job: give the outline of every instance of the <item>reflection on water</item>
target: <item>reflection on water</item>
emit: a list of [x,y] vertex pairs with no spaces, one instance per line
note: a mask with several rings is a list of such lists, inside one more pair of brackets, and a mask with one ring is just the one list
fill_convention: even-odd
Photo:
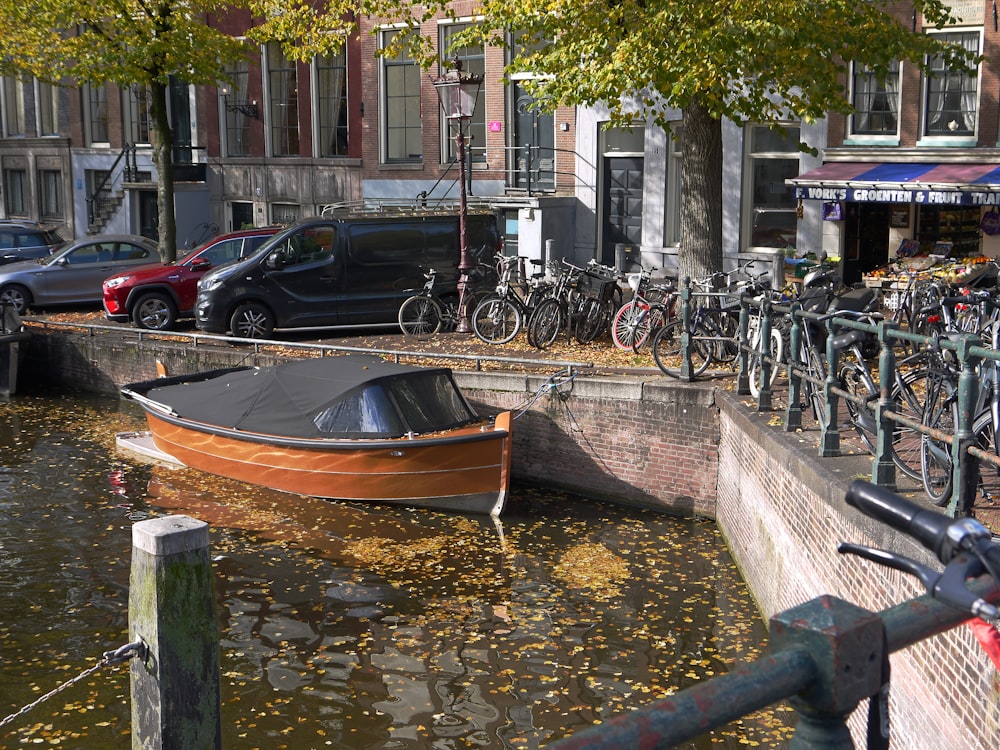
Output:
[[[516,490],[502,522],[426,511],[335,503],[281,494],[191,471],[143,465],[114,454],[113,433],[142,426],[136,413],[115,401],[18,398],[0,412],[0,719],[94,664],[103,651],[126,643],[131,523],[153,516],[183,513],[210,523],[222,651],[223,731],[226,748],[534,748],[715,674],[759,654],[766,632],[713,526],[527,489]],[[127,669],[102,669],[0,729],[0,744],[41,743],[81,748],[128,747],[130,740]],[[692,746],[778,746],[787,735],[788,711],[775,711],[720,730]]]

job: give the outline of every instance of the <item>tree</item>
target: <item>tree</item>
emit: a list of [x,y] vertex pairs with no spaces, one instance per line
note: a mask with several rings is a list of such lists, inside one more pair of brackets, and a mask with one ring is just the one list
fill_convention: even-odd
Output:
[[176,260],[176,231],[172,169],[173,138],[167,113],[167,93],[171,77],[192,85],[202,84],[215,85],[225,78],[225,64],[245,57],[247,50],[245,43],[206,25],[204,16],[217,5],[211,0],[121,0],[56,0],[24,3],[17,0],[0,0],[0,22],[5,30],[0,40],[0,57],[4,74],[20,73],[63,85],[103,85],[111,82],[121,87],[136,86],[149,90],[153,138],[153,158],[158,174],[158,204],[159,252],[163,261]]
[[[843,83],[849,62],[866,65],[877,74],[886,75],[891,62],[901,59],[922,66],[927,55],[941,54],[951,63],[965,58],[966,52],[916,30],[916,18],[922,15],[924,27],[954,23],[943,0],[917,0],[906,4],[875,0],[736,0],[724,3],[705,0],[481,0],[482,22],[455,39],[456,45],[468,42],[505,45],[511,28],[521,32],[523,54],[511,62],[508,71],[536,74],[528,87],[543,107],[605,104],[611,111],[612,124],[625,126],[640,118],[669,129],[676,111],[682,112],[682,182],[680,271],[684,275],[702,275],[722,268],[722,123],[725,118],[738,122],[782,123],[791,120],[812,121],[851,109]],[[409,23],[408,34],[395,35],[394,44],[412,43],[428,67],[436,53],[432,40],[416,38],[420,23],[450,9],[447,0],[428,0],[417,7],[406,0],[332,0],[314,11],[306,0],[296,0],[279,15],[268,12],[268,0],[251,0],[257,14],[270,19],[256,31],[302,42],[289,52],[304,60],[322,50],[313,45],[331,42],[316,30],[354,30],[353,18],[362,15]]]

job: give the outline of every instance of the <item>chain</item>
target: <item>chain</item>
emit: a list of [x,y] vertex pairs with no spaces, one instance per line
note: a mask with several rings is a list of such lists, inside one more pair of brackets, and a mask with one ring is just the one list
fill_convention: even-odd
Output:
[[114,650],[104,652],[100,661],[95,665],[85,670],[78,675],[68,680],[24,707],[18,711],[0,720],[0,728],[28,712],[57,694],[89,676],[101,668],[126,661],[136,656],[144,658],[146,651],[146,646],[140,640],[126,645]]

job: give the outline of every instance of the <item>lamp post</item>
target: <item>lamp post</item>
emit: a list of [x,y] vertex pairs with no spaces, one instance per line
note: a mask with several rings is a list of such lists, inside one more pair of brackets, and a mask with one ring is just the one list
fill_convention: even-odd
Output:
[[465,175],[466,171],[466,155],[465,151],[464,122],[473,116],[483,77],[475,75],[462,75],[462,62],[456,57],[452,62],[452,69],[433,83],[450,126],[451,121],[457,121],[456,141],[459,170],[459,240],[460,248],[458,289],[459,293],[459,319],[456,331],[460,333],[467,333],[471,332],[466,302],[470,284],[469,273],[472,268],[468,250],[467,229],[467,209]]

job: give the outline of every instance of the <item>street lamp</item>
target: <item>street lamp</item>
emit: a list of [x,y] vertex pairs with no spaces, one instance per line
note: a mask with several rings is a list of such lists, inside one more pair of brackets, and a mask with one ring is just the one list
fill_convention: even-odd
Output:
[[459,318],[457,332],[462,333],[472,332],[465,300],[470,286],[469,273],[472,268],[468,252],[466,187],[465,183],[466,161],[464,129],[464,122],[473,116],[480,88],[483,80],[482,76],[472,75],[463,76],[461,60],[456,57],[452,62],[452,69],[433,83],[450,126],[451,121],[457,121],[456,141],[459,167],[459,235],[460,249],[458,290],[459,294]]

